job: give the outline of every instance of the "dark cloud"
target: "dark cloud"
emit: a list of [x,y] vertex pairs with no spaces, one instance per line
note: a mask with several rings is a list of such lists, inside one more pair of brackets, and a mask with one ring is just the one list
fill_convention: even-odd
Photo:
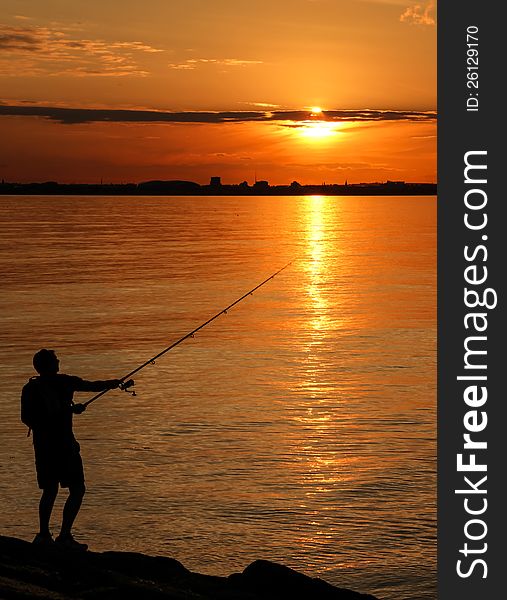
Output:
[[150,123],[202,123],[259,122],[290,122],[294,125],[315,121],[344,122],[395,121],[429,121],[436,118],[436,112],[361,110],[345,110],[325,111],[316,119],[307,111],[232,111],[210,112],[191,111],[179,112],[169,112],[146,110],[66,108],[38,106],[0,105],[0,115],[9,116],[28,116],[39,117],[65,124],[77,124],[97,122]]
[[0,75],[22,75],[26,76],[41,75],[65,75],[79,77],[91,75],[120,76],[130,75],[145,76],[148,72],[140,67],[135,56],[139,56],[163,51],[140,41],[109,41],[98,39],[75,39],[76,32],[66,29],[57,29],[48,27],[0,25],[0,49],[3,53],[0,57]]
[[37,51],[40,47],[38,39],[31,34],[31,32],[12,32],[0,33],[0,50],[12,50],[33,51]]

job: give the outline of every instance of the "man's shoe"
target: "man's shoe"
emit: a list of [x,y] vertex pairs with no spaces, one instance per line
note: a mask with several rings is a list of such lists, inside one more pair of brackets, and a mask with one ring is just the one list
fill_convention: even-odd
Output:
[[45,534],[38,533],[33,540],[32,543],[36,545],[43,546],[52,546],[54,543],[53,537],[52,537],[51,533]]
[[63,548],[71,550],[86,551],[88,547],[88,545],[84,543],[77,542],[70,533],[66,535],[59,535],[56,539],[54,543]]

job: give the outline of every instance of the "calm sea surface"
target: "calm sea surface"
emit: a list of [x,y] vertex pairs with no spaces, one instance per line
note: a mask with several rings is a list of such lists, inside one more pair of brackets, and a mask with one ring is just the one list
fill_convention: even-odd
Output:
[[[31,357],[42,346],[58,351],[62,371],[89,379],[120,377],[189,331],[296,257],[294,264],[231,311],[136,376],[136,398],[119,391],[109,392],[74,421],[85,463],[88,491],[75,533],[95,550],[120,549],[173,556],[191,570],[222,575],[241,570],[257,557],[277,561],[341,586],[375,594],[384,599],[433,599],[436,595],[435,477],[436,433],[436,199],[432,197],[228,197],[0,197],[1,332],[0,463],[0,533],[30,540],[37,529],[38,490],[35,481],[31,442],[19,420],[19,392],[32,372]],[[57,530],[63,498],[58,498],[52,530]]]

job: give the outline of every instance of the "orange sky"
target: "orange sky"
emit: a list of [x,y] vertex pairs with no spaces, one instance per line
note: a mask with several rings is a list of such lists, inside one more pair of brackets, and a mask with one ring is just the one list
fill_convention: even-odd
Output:
[[[149,179],[190,179],[204,183],[213,175],[220,175],[225,182],[253,181],[255,175],[276,184],[296,180],[305,183],[400,180],[436,181],[436,35],[433,3],[404,0],[196,0],[129,0],[117,1],[3,0],[0,18],[0,84],[4,94],[0,102],[0,134],[7,143],[0,145],[0,177],[10,181],[139,181]],[[55,108],[73,109],[63,117]],[[322,106],[323,114],[311,109]]]

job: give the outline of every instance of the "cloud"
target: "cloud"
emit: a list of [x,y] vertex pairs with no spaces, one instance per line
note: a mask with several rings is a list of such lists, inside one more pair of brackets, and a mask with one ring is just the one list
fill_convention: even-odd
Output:
[[193,70],[197,67],[194,64],[187,62],[183,63],[171,63],[167,66],[172,69],[177,70]]
[[407,2],[407,0],[361,0],[364,2],[369,3],[379,4],[392,5],[390,6],[397,5],[406,6]]
[[333,162],[309,163],[293,162],[288,164],[289,167],[300,168],[307,168],[310,166],[315,169],[322,171],[354,171],[362,169],[384,169],[388,167],[387,163],[380,163],[362,162],[356,161],[358,162],[339,162],[341,163]]
[[254,107],[258,109],[262,109],[271,111],[272,109],[276,109],[281,107],[281,105],[277,104],[270,103],[264,102],[255,102],[249,101],[251,102],[243,101],[238,101],[237,104],[252,107]]
[[253,160],[252,156],[248,156],[243,154],[234,153],[222,152],[218,152],[211,155],[214,157],[224,159],[222,158],[231,159],[235,159],[245,161]]
[[26,28],[11,27],[1,33],[0,34],[0,50],[23,52],[28,52],[37,51],[41,48],[36,36],[35,36]]
[[261,108],[266,108],[271,109],[278,108],[281,106],[279,105],[270,103],[262,102],[253,102],[249,103],[244,103]]
[[248,60],[233,58],[217,59],[213,58],[209,59],[203,58],[197,59],[188,59],[182,63],[169,63],[169,68],[177,70],[194,70],[203,65],[212,65],[230,67],[241,67],[253,65],[263,64],[263,61],[252,60]]
[[417,4],[407,8],[400,17],[400,21],[415,25],[424,25],[431,26],[435,25],[435,4],[434,0],[428,0],[424,5]]
[[0,49],[2,53],[0,60],[0,75],[63,75],[75,76],[98,75],[105,76],[146,75],[147,71],[139,66],[137,58],[140,54],[162,52],[160,50],[140,41],[117,41],[109,42],[104,40],[78,39],[70,36],[70,30],[36,26],[3,26],[0,36]]
[[[145,110],[115,109],[75,108],[33,105],[14,105],[0,104],[0,116],[27,116],[40,117],[64,124],[77,124],[97,122],[150,123],[192,123],[196,124],[215,123],[266,122],[289,122],[291,126],[296,126],[300,123],[314,121],[308,111],[289,110],[281,111],[222,111],[218,112],[194,111],[176,112]],[[366,110],[345,110],[325,111],[318,119],[332,122],[409,121],[431,121],[435,119],[437,114],[433,111],[388,111],[364,109]]]

